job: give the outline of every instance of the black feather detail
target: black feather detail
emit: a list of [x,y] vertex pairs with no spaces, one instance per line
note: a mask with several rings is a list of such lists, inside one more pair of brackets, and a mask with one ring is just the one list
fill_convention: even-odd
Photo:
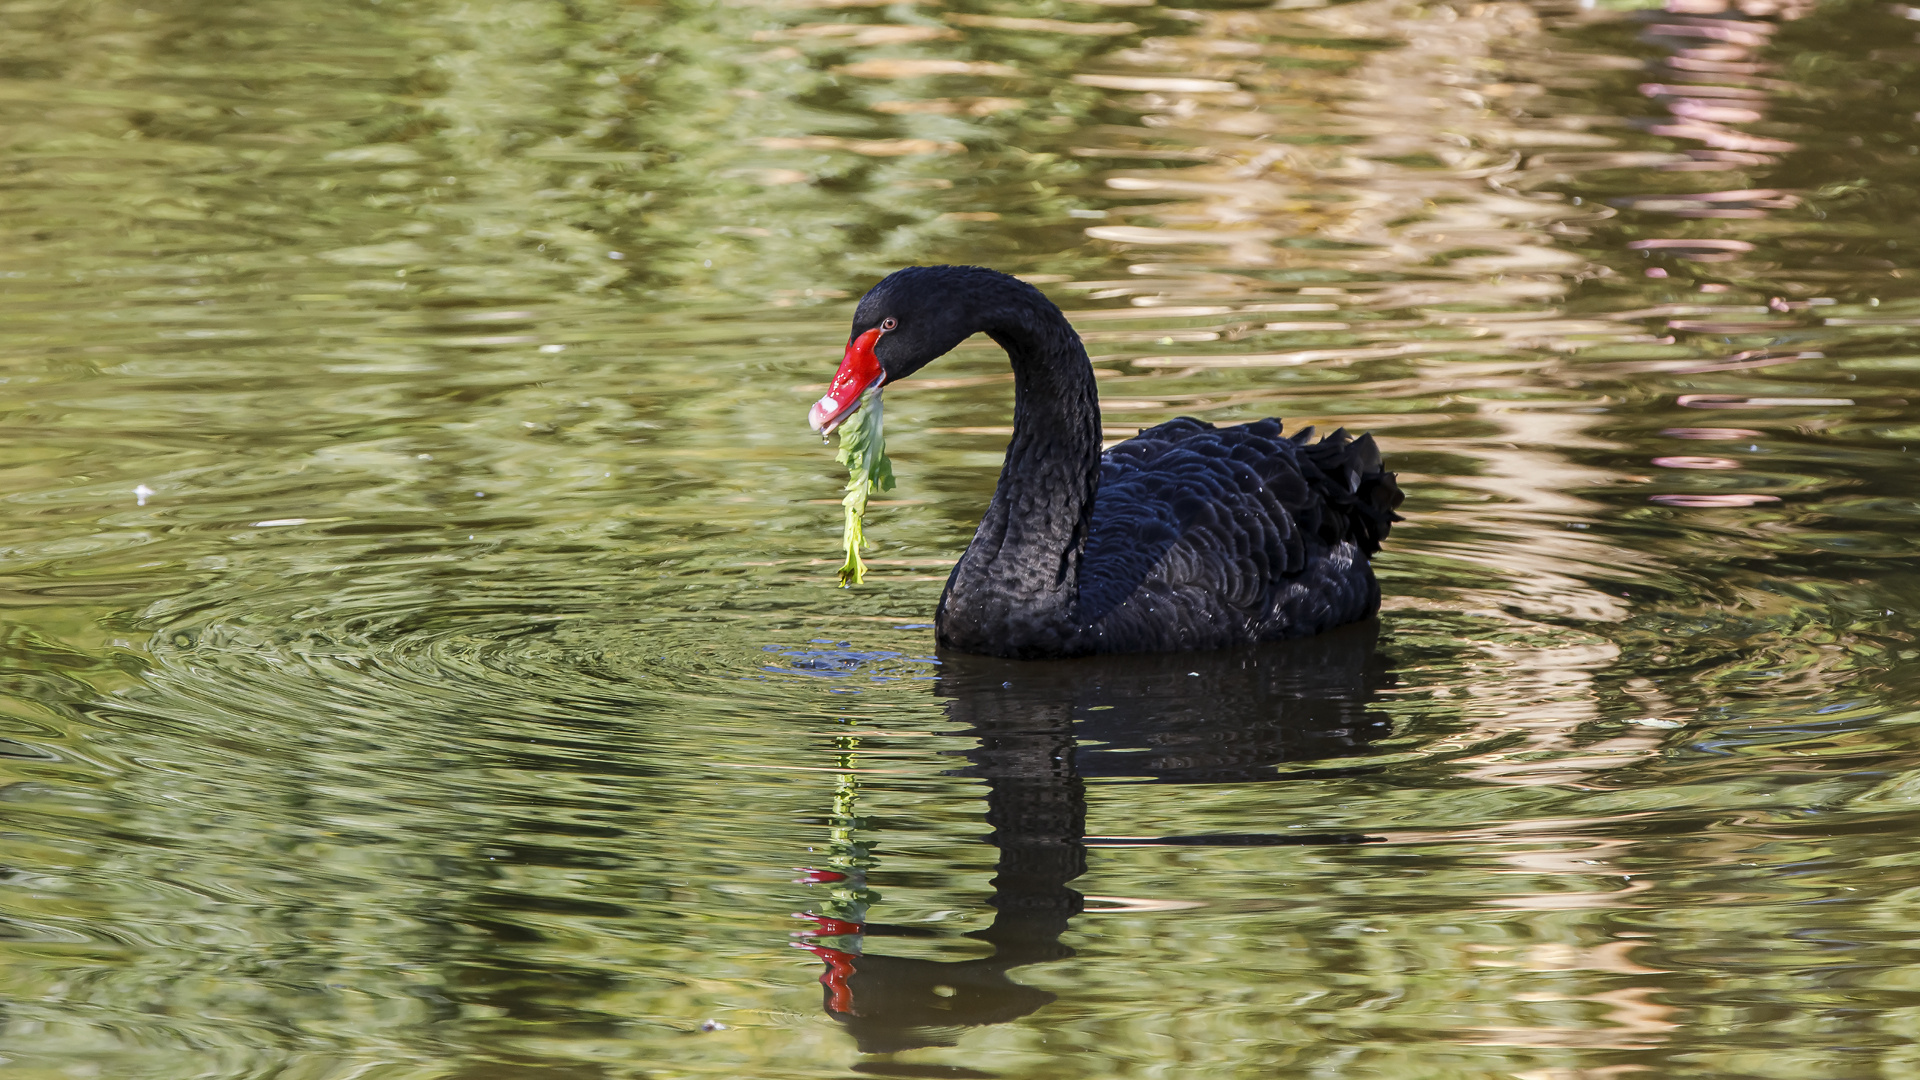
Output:
[[1282,436],[1279,421],[1270,419],[1226,429],[1184,417],[1142,432],[1104,453],[1074,621],[1082,627],[1082,652],[1119,652],[1206,649],[1310,635],[1369,616],[1378,609],[1378,593],[1366,557],[1379,549],[1403,497],[1370,436],[1353,441],[1342,430],[1317,443]]

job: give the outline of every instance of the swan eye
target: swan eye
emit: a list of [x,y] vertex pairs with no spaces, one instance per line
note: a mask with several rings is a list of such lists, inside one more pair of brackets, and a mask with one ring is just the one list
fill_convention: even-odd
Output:
[[896,319],[889,317],[882,321],[879,328],[883,331],[890,331],[895,329],[898,324]]

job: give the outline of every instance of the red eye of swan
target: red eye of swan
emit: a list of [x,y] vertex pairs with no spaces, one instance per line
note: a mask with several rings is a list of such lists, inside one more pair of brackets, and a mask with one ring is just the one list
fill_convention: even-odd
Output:
[[883,331],[890,331],[896,328],[898,324],[896,319],[889,317],[882,321],[879,328]]

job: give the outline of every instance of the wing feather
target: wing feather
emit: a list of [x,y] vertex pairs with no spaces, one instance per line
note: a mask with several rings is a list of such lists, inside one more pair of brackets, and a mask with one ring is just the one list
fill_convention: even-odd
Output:
[[1187,417],[1150,428],[1106,451],[1081,573],[1078,621],[1095,639],[1095,650],[1204,648],[1311,633],[1372,614],[1379,600],[1365,556],[1379,549],[1401,497],[1370,436],[1351,440],[1343,430],[1310,444],[1310,428],[1285,437],[1276,419],[1221,429]]

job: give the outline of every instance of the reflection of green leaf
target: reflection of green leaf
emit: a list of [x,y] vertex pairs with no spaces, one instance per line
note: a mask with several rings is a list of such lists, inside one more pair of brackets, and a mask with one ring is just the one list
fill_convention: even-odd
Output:
[[1870,179],[1861,178],[1853,180],[1840,181],[1824,185],[1812,192],[1810,198],[1825,201],[1847,199],[1861,195],[1871,184]]
[[827,845],[827,866],[848,876],[828,891],[829,899],[823,907],[823,914],[850,922],[863,923],[871,906],[883,898],[867,885],[867,874],[879,862],[872,854],[874,842],[856,840],[856,832],[870,825],[858,815],[860,788],[858,772],[860,739],[853,737],[835,738],[839,753],[836,761],[837,775]]
[[858,553],[868,544],[864,536],[864,516],[870,492],[891,490],[895,484],[890,461],[885,453],[881,389],[873,388],[865,393],[855,413],[839,428],[840,446],[836,456],[849,470],[847,493],[842,502],[844,510],[843,543],[847,560],[838,573],[842,587],[863,583],[865,567]]

